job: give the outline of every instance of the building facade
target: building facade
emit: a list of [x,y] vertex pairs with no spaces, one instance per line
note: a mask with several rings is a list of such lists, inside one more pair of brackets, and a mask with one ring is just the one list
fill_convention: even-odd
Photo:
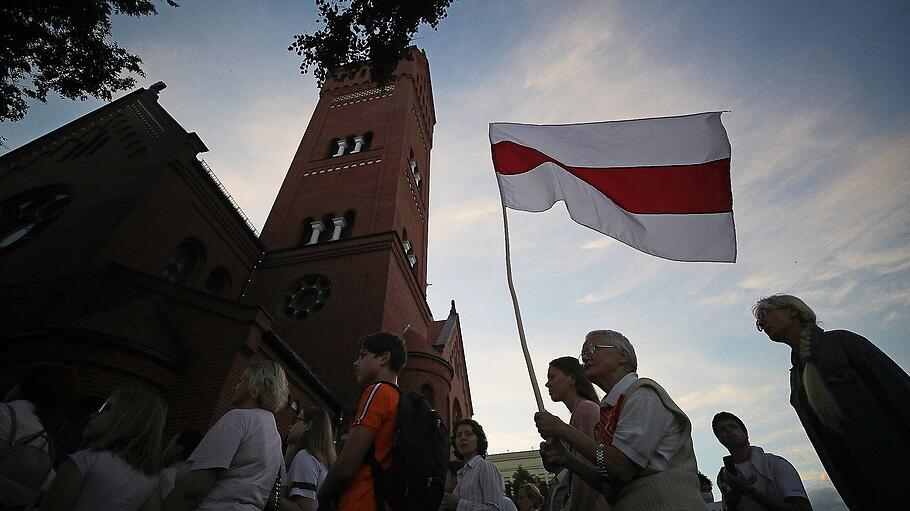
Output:
[[434,118],[427,60],[423,53],[413,48],[399,68],[397,79],[380,90],[355,68],[343,70],[323,87],[321,97],[261,236],[198,154],[208,150],[196,134],[185,131],[157,102],[163,83],[135,91],[0,157],[0,391],[11,387],[30,364],[44,360],[77,366],[82,384],[77,401],[54,416],[52,428],[60,431],[60,454],[75,446],[88,415],[117,387],[140,387],[160,393],[169,402],[168,431],[188,427],[207,428],[231,407],[232,392],[246,364],[264,358],[279,361],[287,371],[291,388],[290,405],[277,416],[284,435],[299,407],[321,405],[341,422],[357,402],[352,366],[359,336],[382,330],[400,334],[407,340],[410,361],[400,383],[405,390],[421,391],[432,400],[447,423],[472,411],[458,315],[453,304],[446,319],[434,320],[425,301],[430,148]]

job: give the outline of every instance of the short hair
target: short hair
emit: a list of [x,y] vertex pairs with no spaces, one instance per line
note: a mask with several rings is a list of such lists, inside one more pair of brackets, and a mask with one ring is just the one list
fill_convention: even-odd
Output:
[[265,409],[275,413],[282,409],[287,403],[289,390],[286,374],[282,368],[277,362],[270,360],[262,360],[247,366],[242,376],[247,379],[250,395]]
[[202,432],[200,430],[193,428],[185,429],[178,432],[176,442],[181,448],[181,459],[185,460],[189,458],[203,438]]
[[43,419],[56,409],[66,406],[75,396],[79,389],[79,379],[76,369],[56,363],[36,363],[27,369],[20,384],[20,397],[35,404],[35,414]]
[[400,373],[407,361],[407,352],[404,340],[398,336],[388,332],[379,332],[362,337],[360,341],[360,348],[376,355],[381,355],[386,352],[390,353],[389,367],[395,374]]
[[552,360],[549,365],[574,378],[575,382],[573,386],[577,394],[583,398],[595,402],[599,401],[592,383],[588,379],[583,368],[576,357],[565,356]]
[[525,490],[529,497],[532,501],[535,509],[539,509],[544,502],[544,498],[541,493],[537,486],[532,483],[528,482],[521,485],[518,489],[516,493],[516,498],[519,491]]
[[108,450],[118,455],[133,467],[149,475],[157,473],[161,467],[161,449],[163,430],[167,408],[163,400],[156,395],[146,391],[135,389],[117,389],[106,402],[113,417],[110,428],[90,443],[92,450]]
[[454,424],[452,429],[451,444],[454,450],[457,458],[464,461],[470,461],[468,460],[463,460],[462,456],[457,450],[455,442],[455,435],[459,426],[465,425],[469,425],[477,439],[477,454],[484,458],[487,456],[488,441],[485,433],[481,425],[472,419],[464,418],[459,420]]
[[622,334],[618,332],[610,330],[593,330],[586,335],[585,339],[587,340],[593,337],[603,338],[614,346],[626,352],[628,357],[627,367],[633,372],[637,372],[637,357],[634,348],[629,340]]
[[725,411],[721,411],[714,416],[712,420],[712,429],[717,436],[716,426],[720,421],[727,420],[732,420],[736,422],[748,437],[748,432],[746,427],[742,421],[738,417],[731,413]]
[[454,475],[458,475],[456,473],[464,467],[465,462],[461,460],[449,460],[447,470]]
[[752,308],[753,316],[758,320],[759,310],[764,309],[791,308],[797,311],[799,320],[804,323],[812,325],[817,324],[817,318],[815,312],[803,301],[797,297],[785,294],[776,294],[760,298]]

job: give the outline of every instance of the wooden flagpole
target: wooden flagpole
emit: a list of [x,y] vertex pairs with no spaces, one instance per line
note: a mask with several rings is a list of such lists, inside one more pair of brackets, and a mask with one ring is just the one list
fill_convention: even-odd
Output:
[[511,266],[510,253],[509,232],[506,208],[503,202],[502,206],[505,242],[505,257],[508,283],[511,295],[521,344],[533,390],[535,396],[539,411],[545,411],[544,405],[534,371],[527,344],[520,312],[518,301],[513,282]]

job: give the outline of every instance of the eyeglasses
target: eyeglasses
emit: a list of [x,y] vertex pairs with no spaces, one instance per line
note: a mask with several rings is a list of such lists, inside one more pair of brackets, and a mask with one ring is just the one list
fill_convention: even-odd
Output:
[[581,353],[578,358],[579,362],[583,364],[586,357],[593,356],[597,349],[603,348],[608,349],[622,349],[612,345],[594,344],[588,344],[583,347]]
[[784,305],[780,307],[760,307],[755,310],[755,314],[756,320],[755,324],[758,331],[764,331],[760,323],[768,318],[770,311],[779,309],[786,308]]
[[99,408],[95,413],[97,415],[109,410],[110,410],[110,408],[109,401],[105,401]]

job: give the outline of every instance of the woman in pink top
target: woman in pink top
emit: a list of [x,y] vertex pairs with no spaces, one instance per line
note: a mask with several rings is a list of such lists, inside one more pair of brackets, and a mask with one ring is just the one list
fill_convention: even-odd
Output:
[[[563,402],[571,413],[570,425],[590,437],[594,439],[594,429],[600,418],[599,400],[592,384],[587,378],[581,365],[575,357],[562,357],[554,360],[549,364],[546,387],[553,402]],[[598,491],[590,487],[580,478],[569,475],[567,482],[570,492],[568,501],[562,509],[566,511],[586,511],[590,510],[603,511],[609,509],[605,499]],[[562,467],[550,467],[558,470]]]

